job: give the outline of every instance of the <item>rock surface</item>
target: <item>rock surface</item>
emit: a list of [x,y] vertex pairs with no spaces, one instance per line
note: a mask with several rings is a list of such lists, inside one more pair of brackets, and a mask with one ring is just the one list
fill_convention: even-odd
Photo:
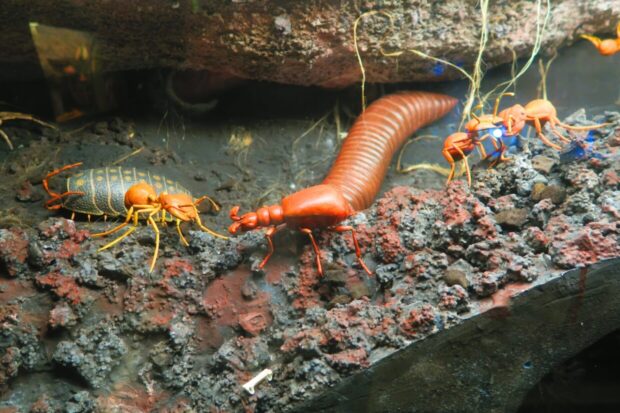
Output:
[[[159,0],[143,3],[120,0],[101,2],[73,2],[4,0],[0,13],[3,47],[0,51],[0,79],[21,79],[41,76],[38,58],[27,28],[29,21],[60,28],[79,30],[93,35],[94,43],[86,45],[102,69],[112,71],[160,67],[209,71],[236,77],[272,81],[290,84],[340,87],[361,81],[361,72],[354,52],[353,26],[356,19],[367,11],[380,11],[362,18],[358,28],[359,46],[369,82],[388,82],[441,80],[458,76],[456,71],[406,52],[398,58],[383,57],[379,51],[405,51],[413,48],[468,68],[478,54],[480,25],[478,1],[449,0],[445,1],[392,0],[372,1],[335,0],[289,1]],[[489,38],[484,57],[488,67],[512,61],[512,49],[519,57],[531,53],[536,27],[536,2],[521,0],[491,2],[489,10]],[[543,50],[552,50],[575,41],[581,33],[612,33],[620,15],[620,3],[614,0],[554,0],[543,42]],[[78,44],[56,43],[49,53],[61,53],[63,48],[68,48],[72,57]],[[391,16],[394,25],[391,29],[387,15]],[[542,15],[547,11],[543,1]]]

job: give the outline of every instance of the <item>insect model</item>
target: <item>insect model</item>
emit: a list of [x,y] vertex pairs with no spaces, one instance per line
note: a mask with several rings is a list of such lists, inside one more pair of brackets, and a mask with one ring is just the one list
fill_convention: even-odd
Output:
[[369,270],[363,261],[353,227],[339,224],[355,212],[368,208],[375,197],[386,174],[392,157],[407,137],[419,128],[444,116],[456,105],[457,100],[449,96],[423,92],[405,92],[386,96],[374,102],[361,114],[351,128],[334,164],[322,183],[302,190],[283,198],[280,204],[260,208],[255,212],[238,215],[240,207],[236,206],[231,209],[230,216],[233,221],[229,228],[231,234],[267,227],[265,234],[270,249],[258,268],[263,268],[274,252],[273,234],[286,227],[297,229],[309,237],[315,253],[318,272],[323,275],[318,246],[313,235],[313,229],[326,228],[339,232],[351,232],[357,258],[362,268],[370,274]]
[[[534,126],[540,139],[547,145],[557,150],[563,149],[549,140],[542,132],[542,128],[547,121],[552,131],[562,142],[572,142],[556,130],[556,125],[568,130],[584,131],[599,128],[607,125],[607,123],[580,127],[564,124],[557,117],[557,111],[550,101],[543,99],[536,99],[523,106],[519,104],[514,105],[498,113],[499,103],[503,96],[513,96],[513,93],[505,93],[496,98],[493,115],[484,114],[477,117],[472,111],[472,118],[465,126],[466,133],[460,132],[451,135],[445,140],[442,153],[451,166],[447,181],[447,185],[455,175],[455,161],[464,160],[469,185],[471,185],[471,174],[467,157],[475,148],[479,149],[482,159],[492,160],[490,167],[494,166],[497,162],[509,160],[504,154],[512,148],[522,149],[519,134],[528,122]],[[573,145],[577,151],[577,146]]]
[[457,132],[447,137],[444,143],[442,154],[451,167],[446,184],[450,183],[454,176],[455,172],[456,161],[462,160],[464,162],[468,183],[471,187],[471,172],[467,157],[477,147],[483,160],[488,159],[492,161],[491,167],[500,160],[504,161],[508,159],[504,154],[510,147],[521,147],[518,135],[509,136],[506,132],[506,128],[502,124],[502,118],[497,116],[497,111],[502,96],[507,95],[513,95],[507,92],[496,99],[493,114],[489,116],[485,114],[478,116],[471,112],[472,119],[466,123],[465,128],[466,132]]
[[616,27],[616,39],[605,39],[603,40],[595,36],[591,35],[581,35],[581,37],[592,42],[601,55],[607,56],[612,55],[620,51],[620,21]]
[[44,205],[51,210],[65,209],[90,216],[116,217],[125,216],[125,221],[112,229],[92,236],[105,236],[116,232],[133,222],[133,226],[119,237],[99,249],[101,251],[113,246],[137,229],[139,219],[144,219],[152,227],[156,234],[154,255],[152,259],[149,271],[153,270],[159,252],[159,231],[156,220],[163,223],[174,221],[180,238],[184,245],[188,245],[180,226],[182,222],[194,222],[204,231],[216,237],[228,238],[211,230],[202,224],[197,206],[206,199],[211,203],[216,210],[220,208],[213,200],[206,196],[194,199],[189,191],[176,182],[159,175],[152,175],[147,171],[141,171],[134,168],[110,167],[85,170],[66,179],[66,191],[61,193],[53,192],[49,187],[50,178],[72,168],[78,167],[82,163],[76,163],[51,171],[43,181],[43,187],[51,197]]
[[524,106],[517,104],[505,109],[498,114],[502,121],[508,135],[512,136],[520,133],[526,123],[534,127],[539,138],[547,145],[557,150],[562,148],[558,145],[553,143],[543,134],[542,129],[545,124],[549,123],[550,129],[555,136],[563,142],[567,143],[571,141],[565,137],[557,130],[556,125],[568,130],[581,131],[585,131],[599,128],[607,125],[607,123],[587,126],[572,126],[561,122],[557,116],[557,111],[554,106],[549,100],[543,99],[536,99],[531,101]]

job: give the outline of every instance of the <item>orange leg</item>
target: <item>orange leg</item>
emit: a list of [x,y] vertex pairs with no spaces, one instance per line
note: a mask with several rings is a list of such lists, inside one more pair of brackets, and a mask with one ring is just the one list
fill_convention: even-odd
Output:
[[285,227],[285,224],[277,226],[271,226],[266,230],[265,234],[268,244],[268,252],[257,268],[261,269],[264,267],[273,254],[275,250],[272,237],[278,231]]
[[498,146],[498,142],[497,141],[494,137],[489,134],[486,134],[481,137],[477,139],[475,143],[478,147],[482,158],[485,159],[489,156],[488,155],[482,144],[482,142],[490,138],[493,145],[495,151],[499,150],[502,146]]
[[354,228],[351,226],[337,226],[332,229],[338,232],[350,231],[351,233],[355,249],[355,251],[358,261],[364,270],[370,275],[372,275],[372,273],[368,268],[362,259],[361,252],[358,242],[356,237]]
[[68,191],[60,194],[50,190],[48,182],[50,178],[63,172],[66,170],[80,166],[83,162],[79,162],[74,164],[64,166],[49,173],[46,176],[43,180],[42,183],[44,189],[48,194],[52,198],[45,202],[45,207],[50,210],[55,210],[60,209],[63,205],[51,205],[55,202],[67,196],[74,195],[83,195],[83,192]]
[[153,211],[159,212],[160,207],[155,207],[148,205],[135,205],[131,206],[127,213],[125,221],[116,227],[106,231],[98,233],[92,234],[93,237],[100,237],[104,236],[109,235],[118,231],[127,225],[133,218],[134,222],[134,226],[138,226],[139,214],[144,213],[149,213]]
[[508,115],[508,126],[507,130],[509,135],[513,135],[513,131],[512,127],[514,123],[514,116],[512,115]]
[[184,213],[183,208],[192,207],[194,211],[194,217],[195,215],[194,221],[202,230],[216,237],[224,239],[230,239],[226,236],[218,233],[208,228],[202,223],[200,218],[200,214],[196,206],[199,203],[208,198],[212,202],[215,207],[219,208],[211,199],[206,196],[204,196],[192,204],[180,205],[171,207],[174,209]]
[[568,144],[571,140],[563,136],[556,128],[556,121],[559,122],[556,117],[556,119],[552,119],[549,121],[549,125],[552,132],[556,137],[562,141]]
[[467,177],[468,181],[468,185],[471,186],[471,173],[467,158],[467,156],[458,146],[454,145],[453,144],[453,148],[461,155],[461,157],[465,164],[466,168]]
[[307,234],[309,237],[311,241],[313,248],[315,252],[317,268],[318,272],[321,277],[323,276],[323,272],[321,262],[320,255],[320,251],[317,243],[316,242],[311,229],[307,228],[299,228],[300,231]]
[[[475,144],[477,147],[480,153],[482,159],[487,159],[488,155],[484,147],[485,146],[481,143],[488,139],[490,139],[493,145],[495,151],[499,150],[502,147],[498,145],[497,139],[490,135],[490,134],[486,134],[476,139]],[[489,167],[489,168],[493,166],[494,164]]]
[[203,196],[199,198],[194,201],[194,205],[197,206],[206,199],[206,200],[210,201],[209,202],[217,213],[221,208],[212,198],[206,195]]
[[190,245],[189,244],[183,234],[180,225],[181,225],[181,221],[180,219],[176,219],[176,228],[180,238],[182,242],[186,247]]
[[503,147],[500,153],[500,161],[510,161],[513,159],[508,157],[507,156],[506,158],[505,153],[508,148],[503,145],[502,145]]
[[450,153],[446,150],[444,150],[443,153],[444,156],[449,163],[451,167],[446,183],[446,185],[450,185],[449,184],[453,178],[455,173],[455,167],[456,163],[454,159]]
[[534,117],[528,120],[534,123],[534,126],[537,133],[539,137],[543,142],[545,144],[557,150],[561,150],[561,147],[549,141],[542,131],[542,126],[540,121],[539,118]]
[[558,125],[565,129],[569,130],[582,131],[587,131],[600,128],[611,125],[612,124],[608,122],[606,123],[584,126],[575,126],[566,124],[562,122],[556,117],[551,120],[552,127],[555,127],[555,125]]
[[230,238],[226,236],[218,233],[210,229],[203,225],[201,221],[199,213],[196,208],[194,208],[196,213],[195,218],[195,222],[199,227],[202,230],[210,234],[215,237],[217,237],[223,239],[228,239]]
[[[160,233],[156,223],[153,218],[153,217],[157,212],[158,211],[153,211],[148,217],[147,219],[148,223],[152,226],[156,236],[155,241],[155,248],[154,253],[151,264],[148,272],[152,272],[153,270],[158,256],[160,239]],[[135,228],[137,227],[133,227],[131,228]]]

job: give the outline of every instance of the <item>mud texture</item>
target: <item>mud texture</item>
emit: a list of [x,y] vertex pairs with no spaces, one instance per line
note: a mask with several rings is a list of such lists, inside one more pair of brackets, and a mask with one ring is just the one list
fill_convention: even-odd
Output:
[[[611,122],[594,134],[593,152],[584,159],[562,162],[559,154],[532,137],[525,152],[512,154],[512,160],[489,170],[483,163],[475,167],[472,188],[459,179],[446,188],[424,190],[400,186],[389,190],[369,209],[352,217],[366,261],[375,274],[369,277],[357,264],[349,235],[321,232],[317,234],[326,275],[318,277],[313,252],[305,238],[284,233],[276,238],[277,253],[262,272],[256,268],[267,249],[261,231],[223,241],[200,231],[188,231],[190,247],[183,247],[172,228],[162,228],[162,250],[154,273],[147,272],[155,235],[145,226],[113,248],[97,253],[105,241],[90,235],[111,225],[100,222],[88,224],[49,214],[43,221],[23,213],[5,214],[0,236],[0,409],[11,412],[52,411],[300,411],[345,409],[369,398],[374,402],[369,411],[425,410],[431,401],[444,410],[493,411],[514,405],[550,366],[620,325],[613,316],[576,340],[576,329],[596,311],[617,313],[616,301],[597,307],[599,284],[618,273],[617,266],[603,267],[597,264],[620,256],[620,157],[620,113],[606,112],[586,121],[583,111],[564,120],[571,123]],[[537,309],[546,316],[536,333],[522,338],[536,344],[545,328],[555,332],[538,353],[518,364],[529,366],[527,379],[516,381],[514,368],[489,372],[511,356],[508,343],[499,332],[512,325],[525,330],[529,324],[518,316],[524,308]],[[91,138],[99,143],[100,157],[118,145],[147,148],[139,154],[156,166],[175,158],[173,153],[149,146],[124,122],[114,119],[85,129],[78,145],[88,152]],[[467,376],[456,356],[453,368],[462,375],[450,376],[451,365],[439,368],[433,354],[434,345],[447,347],[473,361],[482,349],[498,348],[505,359],[471,368]],[[38,162],[37,149],[49,140],[60,147],[67,134],[48,131],[49,137],[29,145],[28,162],[44,171],[51,166]],[[267,367],[274,371],[273,381],[260,383],[252,397],[240,386]],[[14,192],[21,202],[41,201],[41,188],[22,184]],[[205,214],[204,221],[219,229],[228,218],[222,213],[216,218]],[[12,158],[13,173],[38,175]],[[593,265],[593,282],[588,281],[586,267]],[[471,339],[452,341],[460,332]],[[573,344],[560,347],[551,345],[564,341]],[[474,398],[472,387],[484,393]],[[219,202],[228,204],[223,190]]]
[[[481,24],[478,2],[470,0],[428,1],[411,0],[351,1],[332,0],[288,1],[160,0],[142,3],[119,0],[100,2],[74,2],[5,0],[0,11],[3,45],[0,51],[0,79],[11,80],[42,77],[37,55],[28,30],[28,22],[88,32],[96,37],[93,49],[99,70],[117,71],[161,67],[185,70],[205,70],[234,77],[272,81],[289,84],[341,87],[360,81],[360,69],[354,52],[353,27],[356,18],[369,11],[388,13],[393,19],[393,28],[385,14],[366,15],[358,26],[359,44],[369,82],[426,81],[459,77],[457,72],[407,52],[397,58],[382,57],[381,49],[391,52],[415,49],[469,68],[478,53]],[[487,68],[512,61],[514,51],[520,58],[531,53],[536,31],[536,1],[492,1],[489,10],[489,38],[484,57]],[[616,23],[620,18],[620,4],[614,0],[553,0],[549,24],[543,38],[543,50],[549,52],[576,41],[582,33],[612,34]],[[63,42],[50,41],[59,53]],[[543,3],[542,16],[547,11]]]

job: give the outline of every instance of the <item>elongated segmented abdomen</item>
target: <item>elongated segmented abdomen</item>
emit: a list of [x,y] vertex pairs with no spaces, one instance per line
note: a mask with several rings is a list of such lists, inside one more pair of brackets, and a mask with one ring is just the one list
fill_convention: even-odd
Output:
[[387,172],[392,157],[410,135],[418,129],[446,115],[456,104],[458,100],[447,95],[425,92],[404,92],[386,96],[374,102],[360,115],[351,128],[338,156],[323,183],[332,185],[340,189],[355,210],[363,210],[370,206],[378,192]]
[[83,195],[71,195],[64,200],[63,207],[72,211],[90,215],[125,216],[127,212],[124,201],[126,191],[133,185],[143,181],[153,186],[158,194],[165,192],[171,194],[184,193],[192,195],[189,191],[176,182],[159,175],[151,174],[147,171],[136,170],[136,168],[106,167],[86,170],[67,178],[66,183],[67,191],[83,192]]

